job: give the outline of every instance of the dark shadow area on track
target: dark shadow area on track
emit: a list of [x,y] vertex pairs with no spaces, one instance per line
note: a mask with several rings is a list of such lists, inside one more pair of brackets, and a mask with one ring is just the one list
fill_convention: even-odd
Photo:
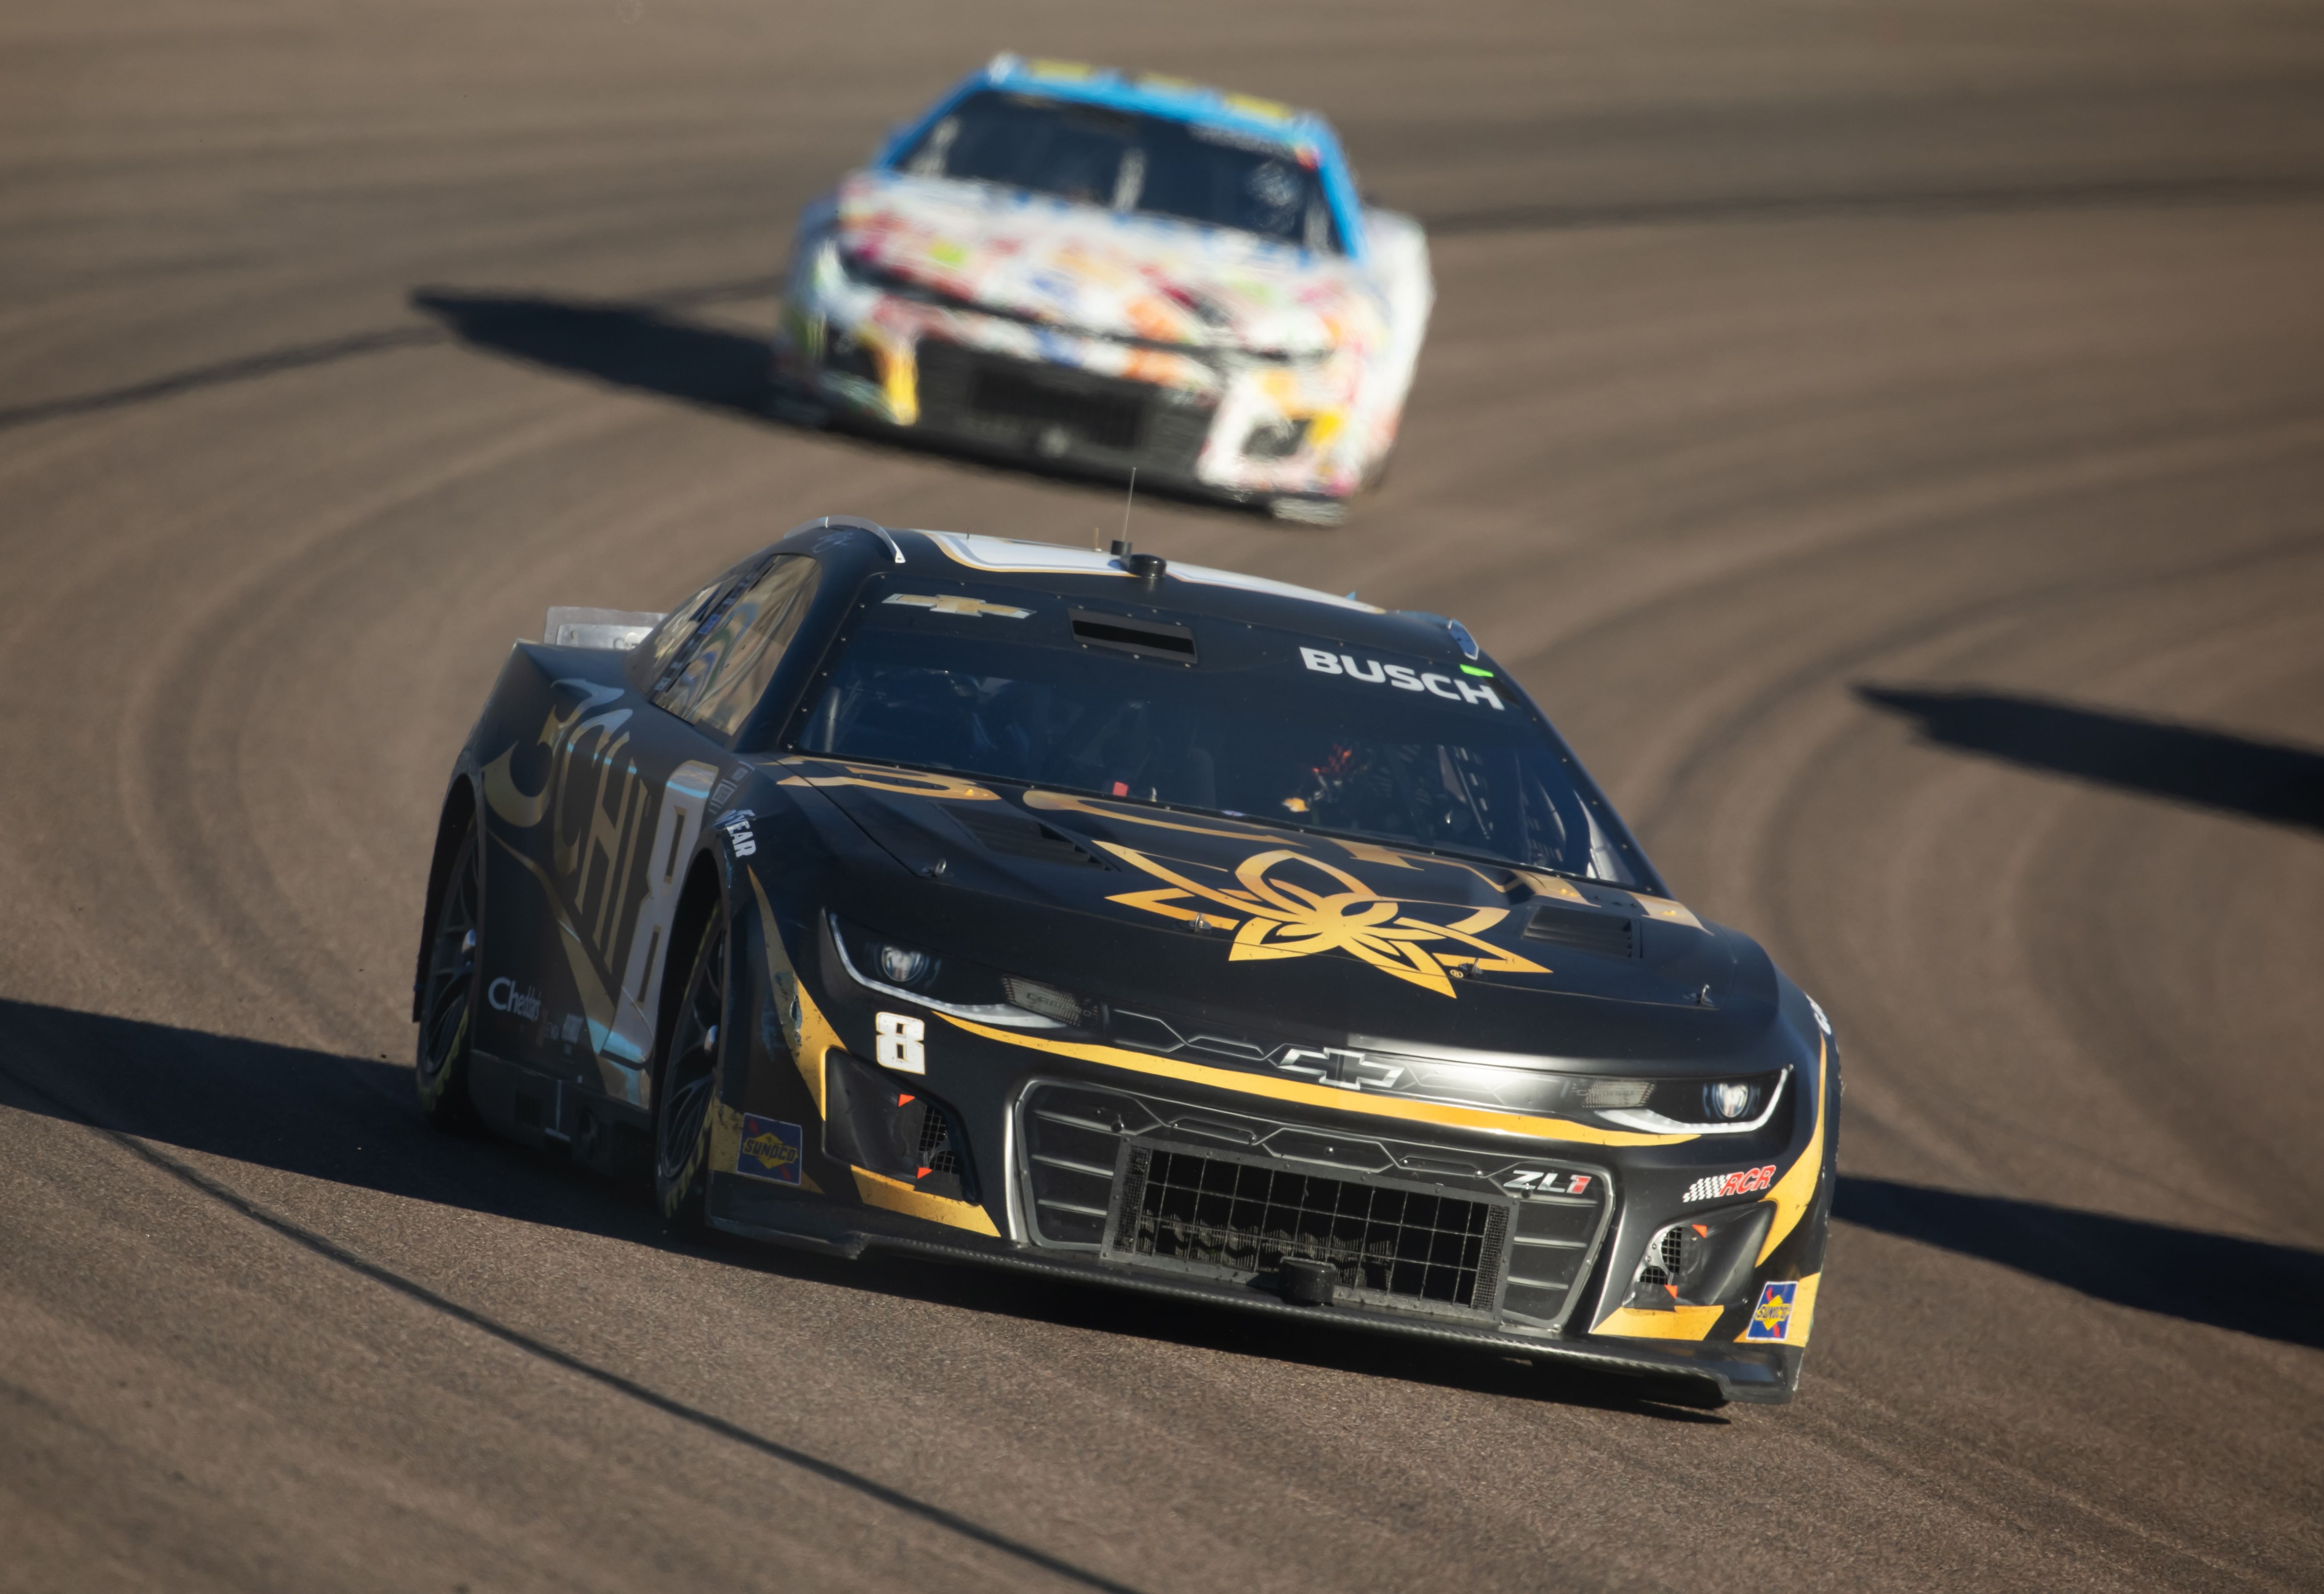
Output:
[[410,1069],[390,1062],[0,999],[0,1107],[87,1122],[159,1145],[530,1223],[703,1255],[742,1268],[966,1310],[1477,1393],[1594,1408],[1683,1423],[1724,1424],[1726,1418],[1690,1407],[1692,1390],[1578,1368],[1545,1367],[1493,1354],[1383,1339],[1351,1330],[1322,1332],[1219,1308],[1122,1296],[1111,1290],[876,1254],[852,1262],[719,1237],[677,1239],[650,1210],[648,1191],[586,1171],[565,1157],[490,1138],[457,1139],[429,1128],[418,1115]]
[[[1428,233],[1442,237],[1514,232],[1584,231],[1634,227],[1745,224],[1886,215],[1937,217],[2095,209],[2310,203],[2324,191],[2324,179],[2302,174],[2221,176],[1866,193],[1718,195],[1590,204],[1526,204],[1455,212],[1418,212]],[[61,417],[102,412],[387,350],[442,344],[466,333],[456,325],[385,329],[277,348],[198,366],[99,391],[0,408],[0,431]],[[628,308],[646,313],[775,292],[775,279],[757,278],[647,295]],[[411,296],[415,307],[451,321],[441,304],[489,303],[489,299],[420,290]]]
[[[1701,1422],[1720,1420],[1642,1396],[1637,1381],[1342,1331],[1326,1333],[1220,1309],[1139,1298],[1133,1308],[1105,1289],[875,1255],[853,1263],[735,1241],[676,1242],[650,1209],[644,1191],[588,1172],[563,1157],[495,1140],[455,1140],[426,1126],[412,1102],[410,1070],[398,1064],[0,999],[0,1033],[10,1043],[0,1074],[0,1104],[55,1117],[60,1105],[102,1126],[162,1145],[382,1192],[654,1246],[680,1246],[744,1267],[971,1310],[1471,1391]],[[2324,1254],[2020,1200],[1843,1175],[1834,1213],[1842,1221],[1998,1264],[2115,1303],[2304,1346],[2324,1347],[2324,1323],[2298,1304],[2324,1298]]]
[[[455,329],[440,324],[403,326],[284,347],[185,368],[113,388],[0,409],[0,431],[58,418],[130,407],[197,391],[254,380],[286,372],[334,364],[349,358],[407,348],[447,345],[455,340]],[[645,308],[663,310],[770,295],[776,289],[776,280],[762,276],[667,291],[640,301]]]
[[2324,831],[2324,753],[2027,696],[1988,691],[1916,690],[1866,684],[1854,689],[1870,705],[1911,719],[1925,741],[2033,769],[2311,830]]
[[1997,1264],[2066,1286],[2098,1300],[2292,1344],[2324,1348],[2324,1326],[2314,1308],[2324,1297],[2324,1253],[2031,1202],[1844,1175],[1839,1181],[1833,1216],[1842,1221]]
[[[458,341],[469,347],[618,387],[651,394],[770,427],[796,428],[767,412],[769,351],[765,338],[670,313],[672,301],[596,301],[535,295],[476,293],[422,288],[410,294],[412,307],[442,321]],[[907,431],[836,421],[823,435],[872,450],[899,449],[1006,475],[1032,477],[1118,494],[1125,478],[1001,450],[982,449]],[[1241,505],[1140,479],[1137,494],[1242,518],[1268,520],[1264,505]]]

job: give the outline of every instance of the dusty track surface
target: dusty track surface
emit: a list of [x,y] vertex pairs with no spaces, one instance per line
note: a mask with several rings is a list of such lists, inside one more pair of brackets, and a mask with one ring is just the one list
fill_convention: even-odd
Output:
[[[14,3],[0,10],[0,1587],[32,1589],[1223,1588],[2314,1588],[2324,1576],[2324,13],[2295,5],[1963,3],[1249,8],[748,6],[700,0],[347,5]],[[1788,1409],[1690,1413],[1505,1361],[1326,1339],[971,1274],[669,1244],[636,1194],[508,1150],[431,1138],[410,1105],[406,983],[439,782],[503,652],[553,601],[646,606],[819,512],[1072,541],[1120,514],[1111,492],[774,427],[747,412],[770,276],[797,203],[964,67],[1004,43],[1221,79],[1331,112],[1377,190],[1434,226],[1442,301],[1394,478],[1333,534],[1177,505],[1139,509],[1141,546],[1462,616],[1562,719],[1690,904],[1757,933],[1835,1016],[1850,1067],[1840,1213],[1803,1397]]]

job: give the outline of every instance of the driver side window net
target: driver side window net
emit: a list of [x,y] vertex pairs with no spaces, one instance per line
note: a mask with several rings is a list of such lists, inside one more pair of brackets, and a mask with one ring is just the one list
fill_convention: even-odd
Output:
[[714,629],[697,644],[677,678],[657,699],[659,705],[718,737],[733,737],[760,701],[812,600],[821,569],[815,560],[801,554],[775,558],[765,572],[728,607]]

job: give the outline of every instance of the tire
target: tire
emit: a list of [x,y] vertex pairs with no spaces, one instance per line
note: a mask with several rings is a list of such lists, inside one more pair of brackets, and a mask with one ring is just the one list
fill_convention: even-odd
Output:
[[415,1082],[421,1114],[436,1127],[448,1132],[473,1133],[482,1125],[469,1089],[470,1060],[479,988],[479,940],[483,888],[480,835],[472,817],[443,884],[442,898],[429,931],[429,958],[421,1000]]
[[684,996],[670,1026],[655,1089],[654,1180],[657,1207],[665,1220],[685,1230],[702,1228],[706,1191],[710,1112],[720,1082],[730,951],[727,919],[723,900],[715,907],[689,966]]
[[774,422],[807,431],[828,431],[832,421],[830,406],[810,388],[784,375],[771,376],[761,397],[761,412]]

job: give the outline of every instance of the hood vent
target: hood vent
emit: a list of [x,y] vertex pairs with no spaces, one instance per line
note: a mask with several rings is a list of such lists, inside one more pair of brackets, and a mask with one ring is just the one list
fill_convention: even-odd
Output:
[[1129,616],[1075,609],[1068,611],[1074,635],[1084,645],[1100,647],[1192,665],[1197,661],[1194,631],[1184,626],[1135,618]]
[[1014,813],[954,808],[951,816],[986,850],[1000,855],[1078,867],[1104,868],[1111,867],[1076,843],[1072,838],[1049,826]]
[[1623,959],[1640,957],[1642,950],[1638,922],[1629,916],[1545,904],[1538,906],[1523,933],[1526,939]]

